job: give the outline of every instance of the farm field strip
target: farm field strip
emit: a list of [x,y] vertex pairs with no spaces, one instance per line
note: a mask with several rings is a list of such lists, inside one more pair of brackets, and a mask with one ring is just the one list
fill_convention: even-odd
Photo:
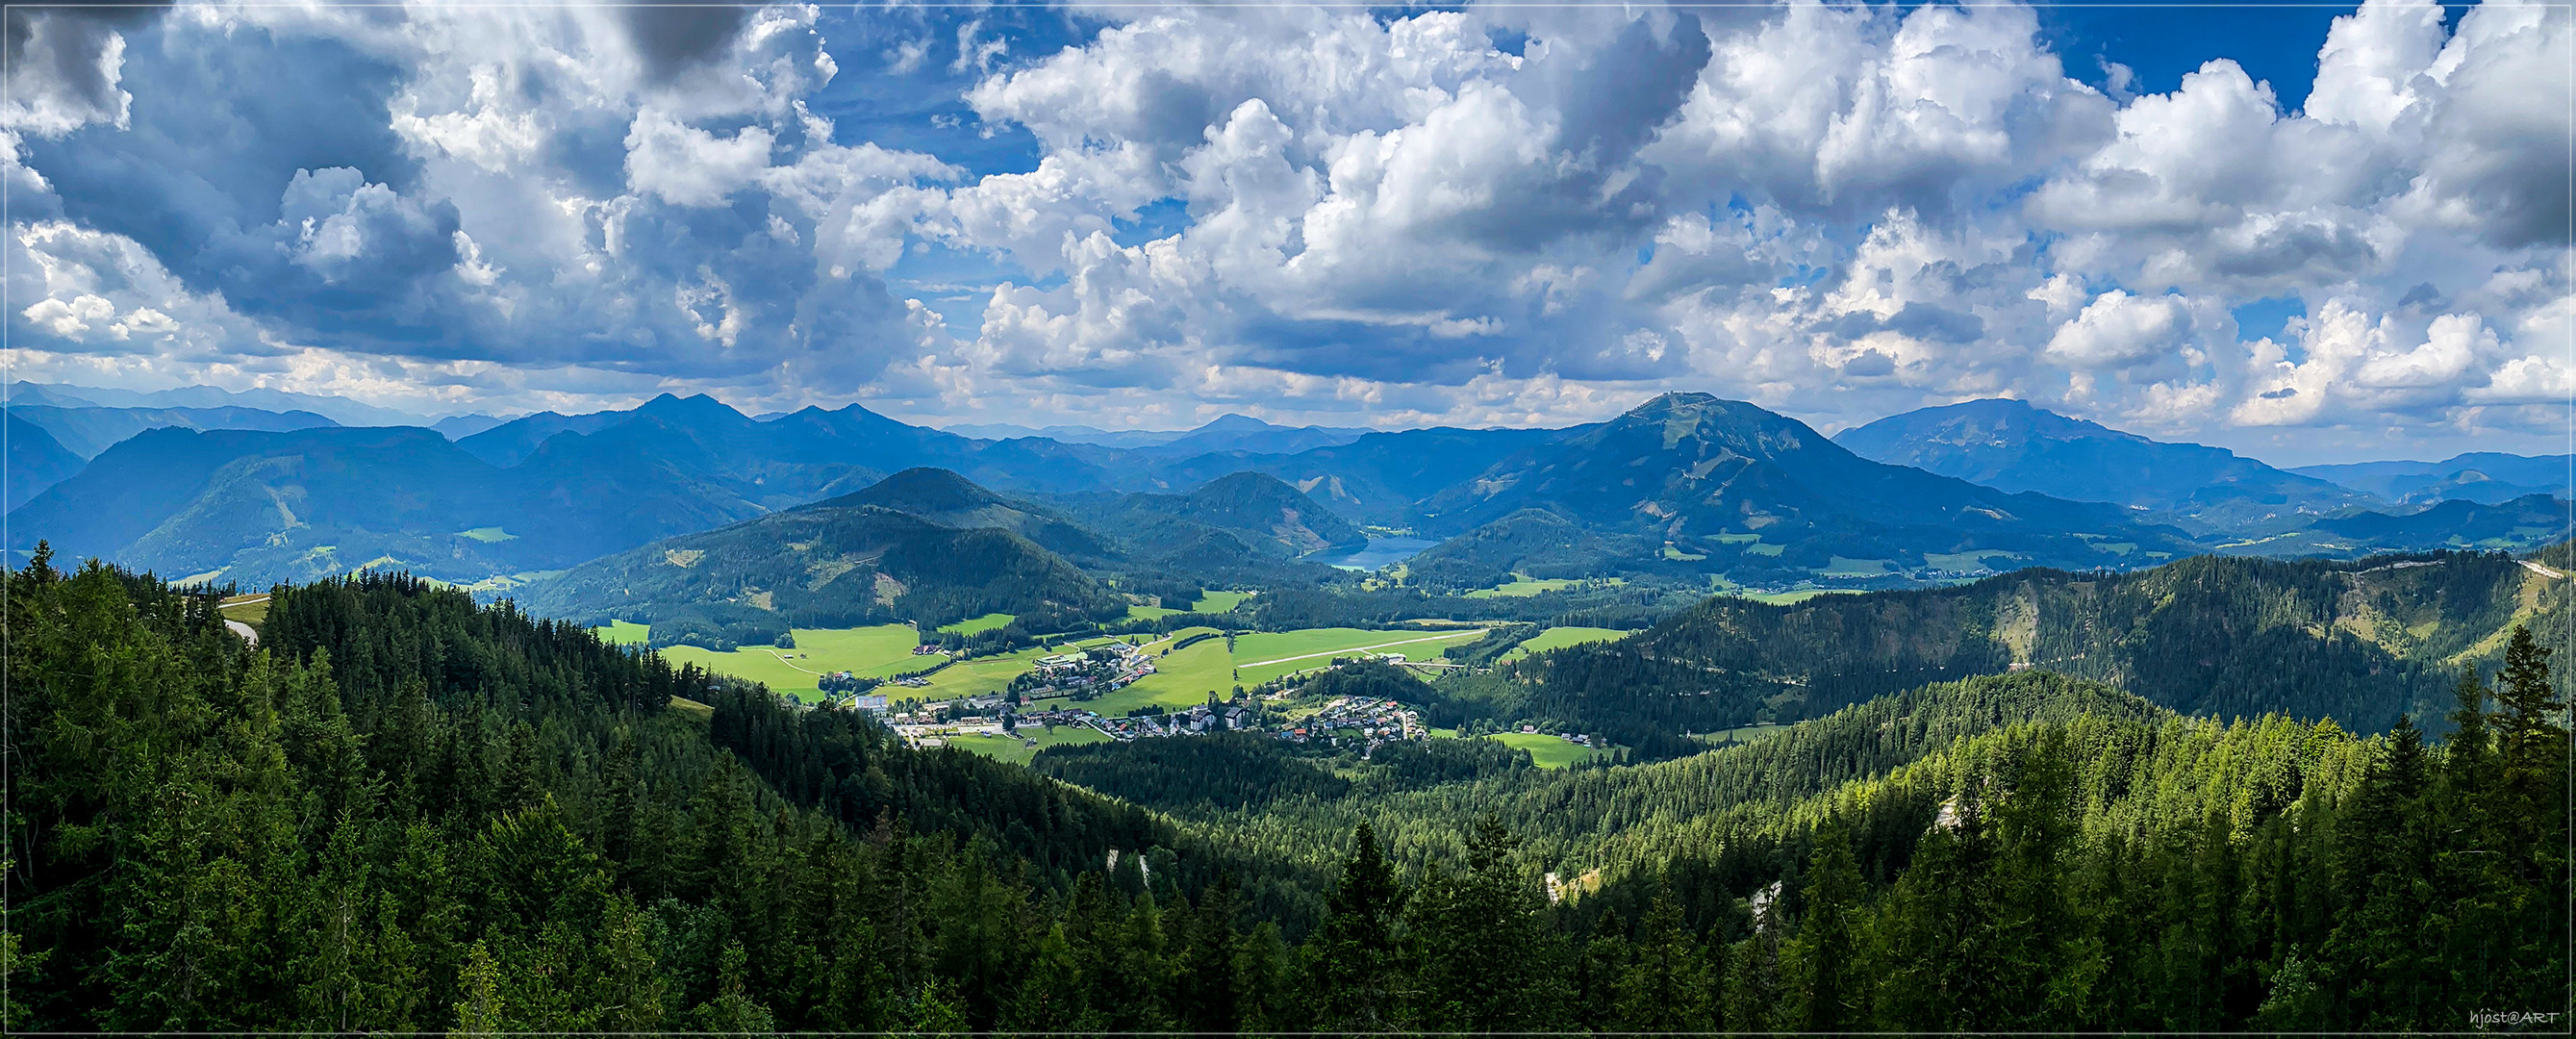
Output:
[[1375,651],[1400,646],[1456,639],[1470,635],[1482,637],[1482,628],[1401,641],[1314,652],[1270,660],[1239,663],[1237,667],[1259,667],[1318,657],[1328,657],[1346,653]]
[[1576,626],[1561,626],[1547,629],[1509,650],[1499,658],[1501,662],[1512,662],[1534,654],[1575,645],[1614,641],[1629,637],[1636,632],[1624,630]]

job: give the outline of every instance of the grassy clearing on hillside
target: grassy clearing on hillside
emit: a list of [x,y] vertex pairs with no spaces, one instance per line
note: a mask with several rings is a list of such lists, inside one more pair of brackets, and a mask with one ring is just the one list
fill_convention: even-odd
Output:
[[1926,564],[1935,569],[1951,571],[1970,571],[1988,567],[1985,560],[1989,558],[2008,560],[2015,558],[2015,553],[1999,550],[1972,550],[1959,553],[1924,553]]
[[1130,605],[1126,616],[1130,619],[1154,620],[1186,612],[1179,609],[1156,606]]
[[1614,641],[1627,637],[1634,632],[1624,630],[1576,626],[1561,626],[1547,629],[1516,646],[1499,659],[1504,662],[1514,661],[1533,654],[1568,646],[1590,643]]
[[1524,597],[1572,587],[1578,583],[1575,579],[1534,579],[1515,573],[1513,581],[1491,588],[1474,590],[1463,594],[1465,598]]
[[1879,559],[1856,559],[1833,555],[1828,566],[1815,571],[1824,577],[1864,577],[1877,576],[1895,571],[1895,566],[1892,561]]
[[614,645],[642,645],[649,642],[650,626],[619,620],[594,629],[601,641]]
[[1859,589],[1802,589],[1788,592],[1733,592],[1738,597],[1773,605],[1792,605],[1823,595],[1848,594],[1862,594]]
[[264,621],[271,602],[266,592],[230,597],[219,604],[218,612],[226,620],[238,621],[256,626]]
[[1713,732],[1692,734],[1694,739],[1713,745],[1729,743],[1747,743],[1788,731],[1792,726],[1775,723],[1745,726]]
[[1208,591],[1192,606],[1189,612],[1208,614],[1221,614],[1231,612],[1252,596],[1248,593],[1231,591]]
[[1482,628],[1465,628],[1452,632],[1389,631],[1348,628],[1321,628],[1279,633],[1254,633],[1240,636],[1233,661],[1241,684],[1248,686],[1291,673],[1325,667],[1336,656],[1364,651],[1404,653],[1411,660],[1437,659],[1444,648],[1482,637]]
[[897,624],[848,629],[792,629],[797,648],[746,647],[724,654],[692,646],[670,646],[661,651],[673,664],[694,664],[711,671],[765,684],[773,690],[809,700],[820,698],[818,681],[823,674],[846,670],[865,677],[885,677],[936,665],[937,659],[913,655],[912,648],[918,644],[918,633],[909,625]]
[[1538,768],[1559,769],[1600,756],[1606,756],[1605,752],[1572,743],[1552,734],[1518,733],[1489,734],[1486,738],[1495,739],[1515,748],[1529,751]]
[[504,528],[496,526],[469,529],[458,532],[459,536],[485,543],[495,543],[515,540],[517,535],[508,533]]
[[[1058,726],[1051,733],[1038,726],[1028,726],[1019,730],[1019,736],[958,736],[947,739],[948,746],[975,753],[1006,762],[1025,765],[1030,762],[1036,752],[1050,746],[1087,744],[1110,741],[1111,737],[1088,727]],[[1032,739],[1038,746],[1027,746]]]
[[1016,619],[1014,615],[1005,613],[991,613],[985,615],[952,623],[938,628],[938,632],[972,635],[983,631],[997,629],[1007,625]]

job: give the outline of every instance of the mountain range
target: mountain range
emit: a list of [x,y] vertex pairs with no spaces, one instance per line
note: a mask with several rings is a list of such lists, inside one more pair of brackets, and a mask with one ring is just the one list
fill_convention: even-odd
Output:
[[1473,479],[1437,492],[1426,506],[1435,528],[1461,535],[1418,556],[1412,570],[1459,584],[1479,584],[1510,572],[1664,570],[1725,574],[1738,581],[1772,581],[1810,574],[1859,577],[1992,570],[2003,560],[2086,569],[2191,552],[2192,541],[2179,531],[2152,526],[2115,507],[2000,490],[1916,468],[1868,461],[1796,421],[1744,403],[1678,392],[1659,397],[1611,421],[1514,452]]
[[2148,510],[2195,533],[2293,527],[2323,516],[2384,504],[2373,495],[2317,476],[2283,471],[2218,447],[2162,442],[2049,412],[2015,400],[1991,399],[1923,409],[1886,418],[1836,434],[1834,442],[1870,460],[1914,467],[2008,491],[2030,491],[2078,501],[2104,502]]
[[2328,480],[2405,506],[2453,500],[2496,504],[2535,493],[2569,498],[2571,464],[2576,464],[2576,456],[2561,455],[2532,457],[2495,453],[2467,453],[2439,462],[2389,461],[2299,467],[2292,472]]
[[[2538,486],[2565,461],[2498,456],[2285,471],[2216,448],[2159,442],[2009,401],[1980,401],[1907,413],[1828,437],[1788,417],[1703,394],[1667,394],[1606,422],[1553,430],[1432,428],[1390,432],[1284,427],[1235,416],[1140,447],[1041,438],[984,439],[903,423],[854,405],[753,418],[709,397],[661,396],[631,410],[524,416],[484,428],[346,427],[325,410],[267,411],[206,396],[203,405],[18,383],[11,414],[11,548],[48,538],[67,555],[96,555],[163,573],[255,584],[391,565],[462,583],[513,584],[660,541],[827,501],[884,508],[940,526],[1003,528],[1104,579],[1207,586],[1309,585],[1332,577],[1300,556],[1362,546],[1374,532],[1436,540],[1398,578],[1428,590],[1466,590],[1528,577],[1612,577],[1669,584],[1870,588],[1953,581],[2028,565],[2124,569],[2197,553],[2352,556],[2387,550],[2532,547],[2564,533],[2567,507]],[[934,493],[934,479],[888,480],[912,469],[939,470],[995,501],[942,509],[864,496]]]

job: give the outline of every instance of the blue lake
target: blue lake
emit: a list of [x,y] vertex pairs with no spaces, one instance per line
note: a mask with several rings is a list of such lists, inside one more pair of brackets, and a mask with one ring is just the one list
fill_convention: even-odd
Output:
[[1365,571],[1378,569],[1407,559],[1434,545],[1435,541],[1410,537],[1377,537],[1371,536],[1365,547],[1337,553],[1318,553],[1305,558],[1344,569]]

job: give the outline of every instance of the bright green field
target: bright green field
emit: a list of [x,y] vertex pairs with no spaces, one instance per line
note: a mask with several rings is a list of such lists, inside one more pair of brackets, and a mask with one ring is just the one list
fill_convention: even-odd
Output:
[[1742,598],[1773,605],[1792,605],[1821,595],[1838,594],[1860,594],[1858,589],[1804,589],[1788,592],[1741,592],[1733,593]]
[[[1051,746],[1108,742],[1112,738],[1089,727],[1057,726],[1051,734],[1037,725],[1021,728],[1019,737],[1000,736],[961,736],[949,738],[946,745],[1014,764],[1027,764],[1038,750]],[[1026,745],[1026,740],[1035,740],[1039,746],[1033,748]]]
[[1464,593],[1466,598],[1524,597],[1574,586],[1577,582],[1571,579],[1534,579],[1516,574],[1511,582],[1488,589],[1480,589]]
[[1128,612],[1129,618],[1146,619],[1157,619],[1183,613],[1220,614],[1230,613],[1245,600],[1250,597],[1247,593],[1227,591],[1205,592],[1188,610],[1162,606],[1130,606]]
[[845,670],[864,677],[884,677],[936,665],[936,660],[911,653],[919,635],[910,625],[896,624],[850,629],[792,629],[797,648],[747,647],[723,654],[690,645],[665,647],[663,656],[675,664],[693,663],[708,670],[768,685],[772,690],[808,699],[819,699],[818,679],[824,674]]
[[1505,653],[1499,660],[1506,662],[1517,660],[1529,655],[1563,647],[1589,643],[1613,641],[1627,637],[1634,633],[1624,630],[1575,626],[1564,626],[1546,629]]
[[1893,561],[1876,559],[1855,559],[1837,556],[1832,556],[1828,567],[1817,571],[1820,575],[1828,577],[1859,577],[1876,576],[1894,571]]
[[[1574,587],[1585,582],[1575,579],[1534,579],[1525,575],[1515,574],[1511,582],[1488,589],[1479,589],[1463,594],[1467,598],[1524,597]],[[1612,577],[1598,580],[1600,584],[1613,586],[1624,584],[1624,579]]]
[[1249,686],[1291,673],[1327,666],[1335,656],[1364,649],[1405,654],[1411,660],[1437,659],[1446,647],[1482,638],[1482,628],[1461,628],[1454,632],[1378,631],[1350,628],[1321,628],[1279,633],[1255,633],[1239,636],[1233,662],[1242,684]]
[[1792,726],[1776,724],[1744,726],[1715,732],[1694,734],[1694,738],[1705,743],[1717,744],[1730,739],[1737,743],[1746,743],[1788,731]]
[[1542,768],[1559,769],[1599,756],[1603,756],[1603,752],[1572,743],[1551,734],[1513,733],[1499,733],[1484,737],[1497,740],[1515,748],[1530,751],[1535,765]]
[[649,640],[650,626],[623,621],[613,621],[609,624],[595,630],[603,642],[615,645],[643,645]]
[[992,613],[938,627],[938,632],[972,635],[980,632],[1004,627],[1016,619],[1014,615],[1003,613]]
[[1925,553],[1924,557],[1928,565],[1935,569],[1958,571],[1970,571],[1989,566],[1985,560],[1992,558],[2007,560],[2015,558],[2014,553],[2000,550],[1973,550],[1959,553]]
[[[1110,717],[1150,704],[1184,707],[1204,703],[1210,691],[1222,698],[1230,697],[1237,682],[1233,675],[1233,657],[1228,654],[1223,637],[1205,639],[1165,656],[1154,655],[1157,671],[1124,688],[1079,705]],[[1215,629],[1188,628],[1145,646],[1149,655],[1160,654],[1178,639]]]
[[1038,658],[1059,652],[1061,647],[1037,647],[1006,654],[956,663],[928,677],[931,685],[919,688],[885,685],[871,691],[897,700],[936,700],[987,695],[1003,692],[1014,677],[1030,669]]

